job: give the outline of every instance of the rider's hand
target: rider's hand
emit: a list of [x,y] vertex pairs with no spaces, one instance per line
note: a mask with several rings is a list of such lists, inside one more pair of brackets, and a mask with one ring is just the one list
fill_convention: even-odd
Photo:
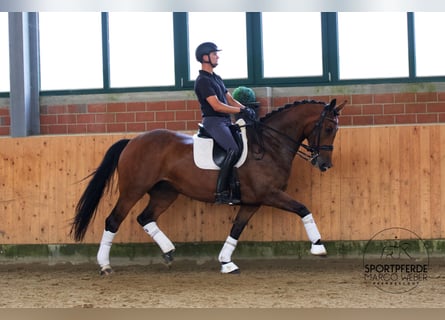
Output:
[[251,108],[249,107],[245,107],[240,110],[241,117],[247,120],[255,121],[257,117],[255,111]]

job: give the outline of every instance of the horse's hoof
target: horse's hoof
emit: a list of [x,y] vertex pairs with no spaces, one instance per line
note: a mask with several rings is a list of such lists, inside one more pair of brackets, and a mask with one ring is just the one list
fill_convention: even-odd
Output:
[[109,266],[105,266],[101,268],[100,273],[101,276],[108,276],[112,274],[114,272],[110,266],[108,265]]
[[310,251],[312,255],[325,257],[327,256],[327,252],[323,244],[312,244],[311,249]]
[[229,274],[233,274],[234,275],[242,273],[240,271],[240,269],[235,269],[237,270],[234,270],[228,273]]
[[226,263],[222,263],[221,266],[221,273],[226,274],[240,274],[240,270],[238,266],[232,262],[228,262]]
[[164,264],[168,267],[170,267],[173,261],[174,260],[173,255],[174,250],[172,250],[168,252],[163,254],[162,256],[164,260]]

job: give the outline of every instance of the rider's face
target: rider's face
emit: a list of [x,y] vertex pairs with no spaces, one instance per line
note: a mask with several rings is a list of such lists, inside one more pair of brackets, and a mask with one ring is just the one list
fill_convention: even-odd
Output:
[[211,52],[209,55],[210,63],[216,66],[217,65],[218,65],[219,56],[218,56],[217,52]]

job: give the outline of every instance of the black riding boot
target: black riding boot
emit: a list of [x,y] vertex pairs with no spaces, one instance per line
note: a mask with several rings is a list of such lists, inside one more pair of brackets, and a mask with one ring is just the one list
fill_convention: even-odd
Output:
[[232,168],[232,172],[229,179],[230,181],[230,186],[232,202],[234,204],[239,204],[241,201],[241,194],[239,178],[237,170],[235,166]]
[[215,202],[221,204],[235,204],[233,200],[238,200],[237,203],[239,203],[239,199],[232,199],[231,194],[229,187],[230,178],[232,173],[233,167],[235,165],[237,158],[236,152],[230,150],[227,154],[221,166],[217,182],[216,191],[216,197]]

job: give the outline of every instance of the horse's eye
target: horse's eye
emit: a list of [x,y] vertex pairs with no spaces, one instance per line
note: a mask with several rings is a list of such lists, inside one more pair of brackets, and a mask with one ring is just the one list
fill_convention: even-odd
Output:
[[326,133],[328,134],[332,134],[334,132],[334,128],[332,127],[327,127],[325,130]]

